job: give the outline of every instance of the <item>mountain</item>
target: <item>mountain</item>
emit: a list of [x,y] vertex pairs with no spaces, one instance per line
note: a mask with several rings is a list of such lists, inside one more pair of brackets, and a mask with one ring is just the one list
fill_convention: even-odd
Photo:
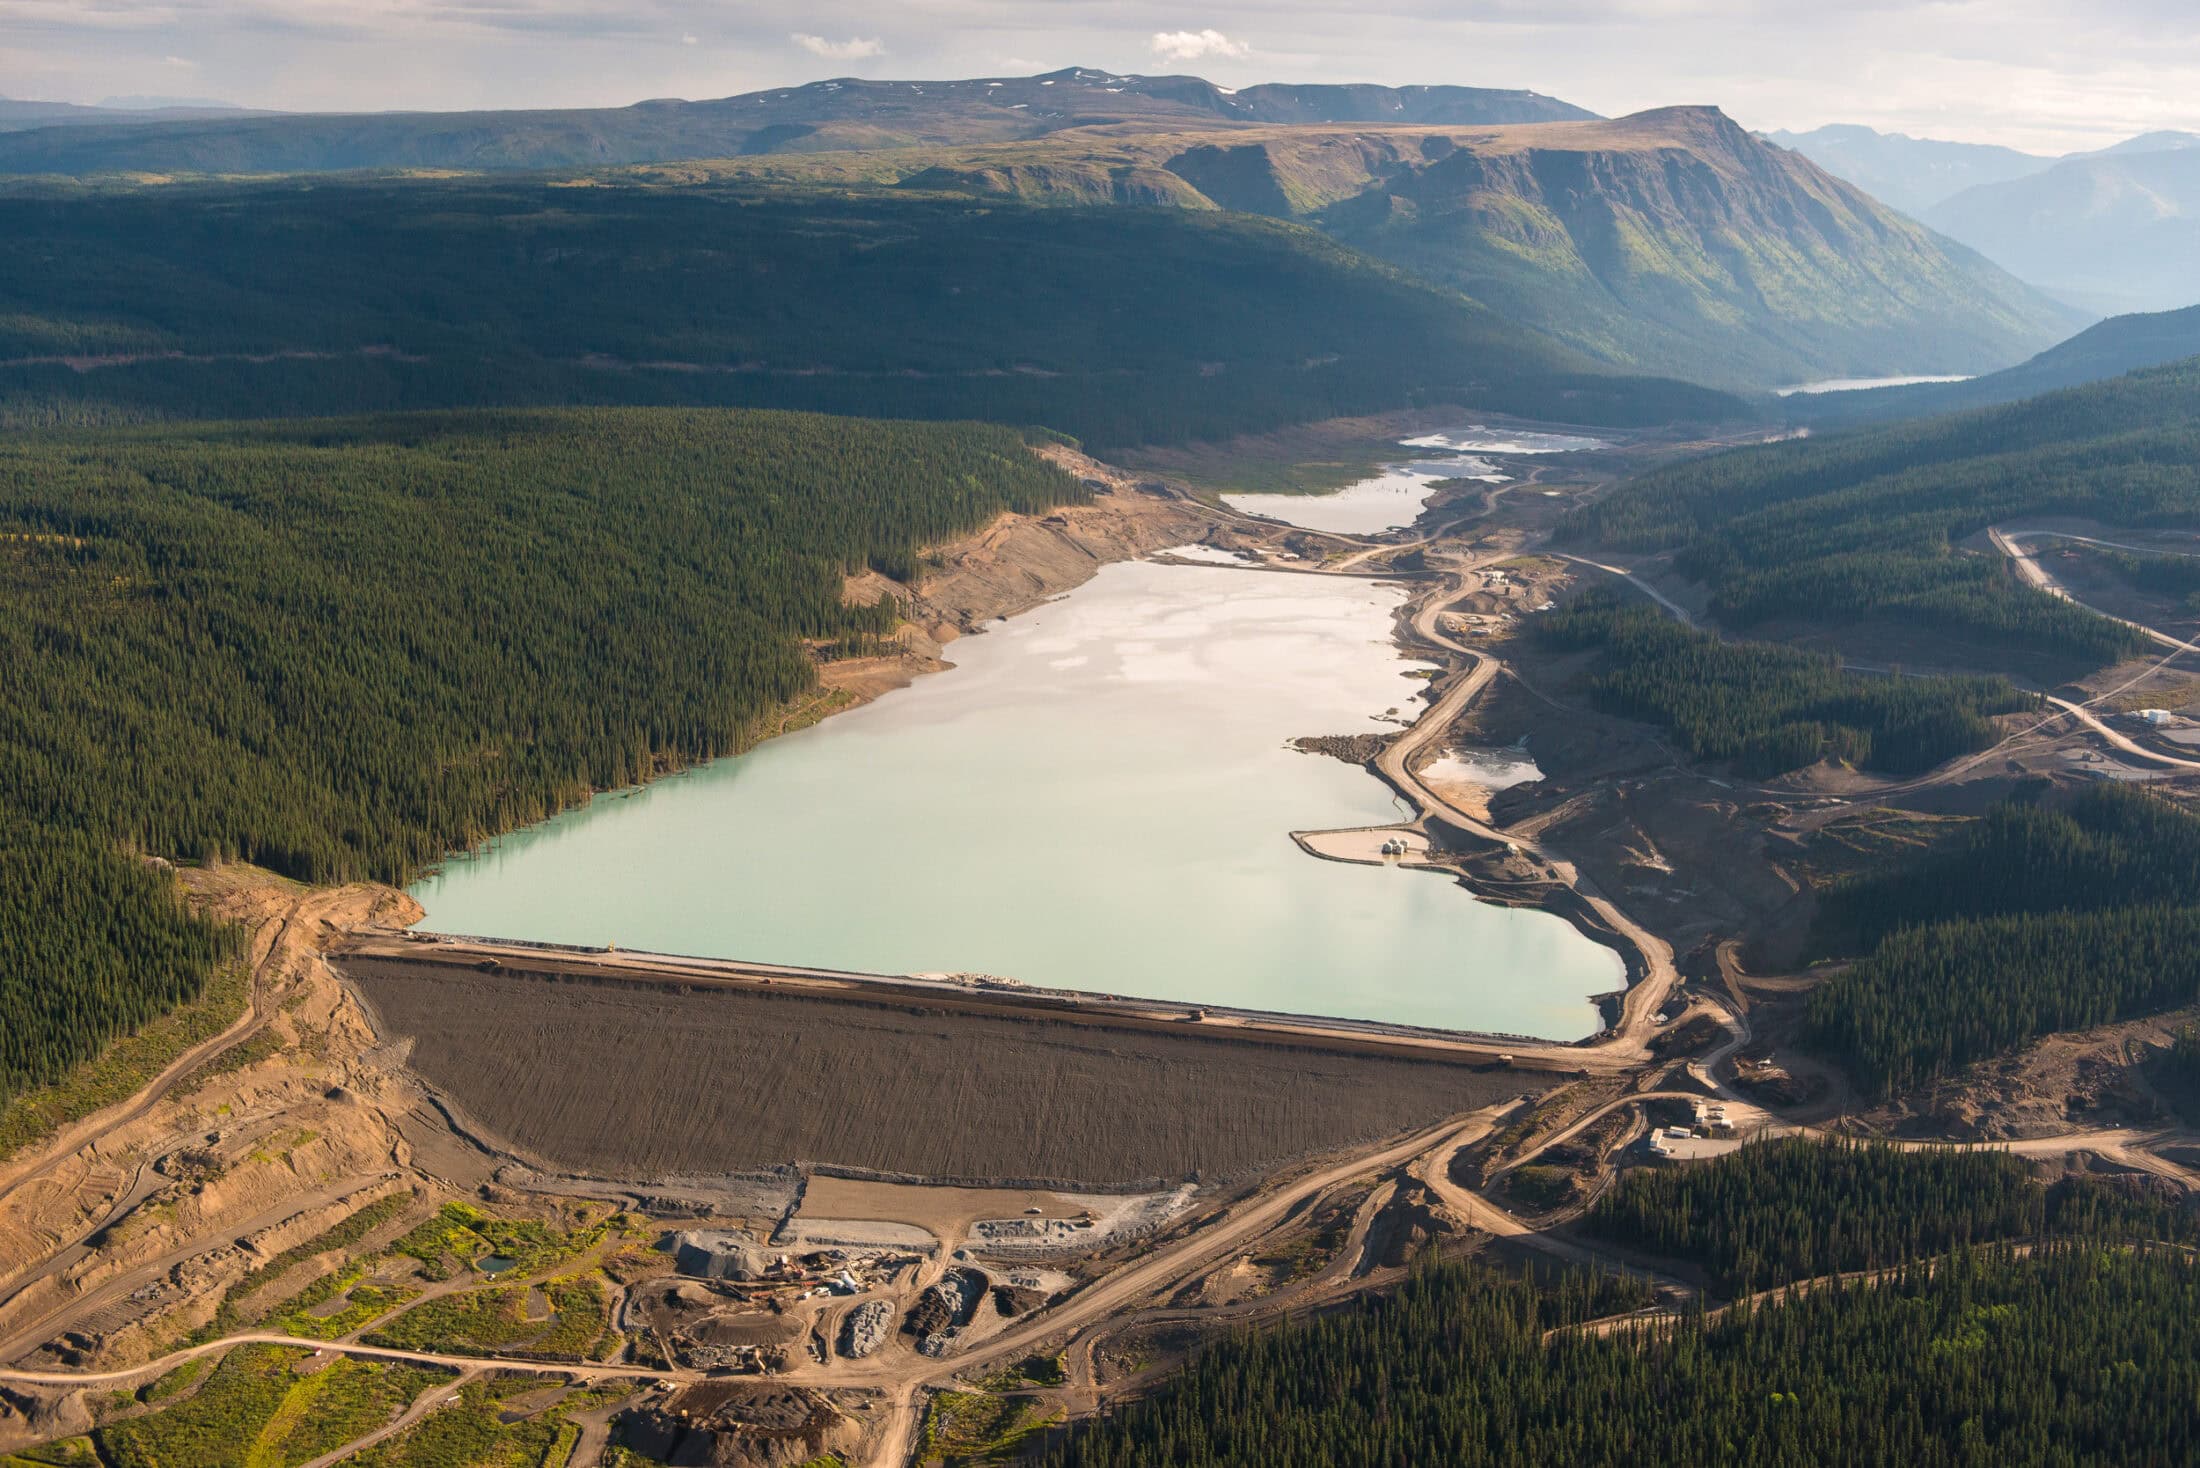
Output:
[[1968,189],[2037,175],[2068,159],[2110,157],[2200,147],[2200,134],[2167,130],[2145,133],[2099,150],[2056,157],[2027,153],[2005,147],[1916,138],[1851,124],[1835,124],[1804,132],[1778,130],[1762,135],[1776,145],[1800,152],[1831,174],[1856,185],[1880,200],[1917,217]]
[[221,99],[151,95],[125,95],[104,97],[96,104],[99,108],[124,111],[154,111],[182,109],[219,113],[239,113],[248,110],[238,105]]
[[1792,417],[1825,426],[1855,422],[1883,422],[2008,403],[2065,388],[2075,387],[2200,356],[2200,305],[2170,312],[2123,315],[2106,320],[2014,367],[1965,381],[1804,396],[1788,399],[1787,406]]
[[234,119],[249,116],[266,116],[223,103],[154,98],[108,98],[95,106],[0,97],[0,132],[84,125],[135,126],[217,117]]
[[1670,108],[1621,119],[1478,127],[1302,127],[1185,132],[1085,131],[1014,144],[739,160],[712,171],[792,183],[871,184],[1069,204],[1170,204],[1302,220],[1343,242],[1462,292],[1585,353],[1638,370],[1751,389],[1828,376],[1984,371],[2024,358],[2083,322],[1997,268],[1826,174],[1804,158],[1754,138],[1713,108]]
[[2052,341],[2078,323],[2070,314],[1977,256],[1940,238],[1799,157],[1754,138],[1713,107],[1667,108],[1619,120],[1497,129],[1322,214],[1333,236],[1464,291],[1494,308],[1608,360],[1729,385],[1764,386],[1805,375],[1963,371],[2005,363]]
[[2066,299],[2103,312],[2161,311],[2200,303],[2200,148],[2168,147],[2071,158],[2029,177],[1974,187],[1926,211],[1926,220],[1936,229],[1975,248],[2015,274]]
[[0,173],[82,175],[123,172],[256,174],[390,168],[546,169],[804,151],[868,149],[1031,139],[1066,129],[1128,123],[1184,128],[1316,123],[1463,125],[1590,118],[1595,114],[1535,92],[1444,86],[1261,85],[1233,92],[1194,76],[1146,77],[1071,68],[1039,76],[915,82],[843,78],[708,101],[655,100],[615,109],[192,118],[148,129],[138,120],[103,127],[86,118],[64,132],[48,125],[0,139]]
[[1953,142],[1882,133],[1863,125],[1828,125],[1806,132],[1775,131],[1765,135],[1774,144],[1800,153],[1831,174],[1858,186],[1871,196],[1915,217],[1967,188],[2028,176],[2052,166],[2056,159],[1997,146]]
[[2169,151],[2200,147],[2200,134],[2184,131],[2162,130],[2139,135],[2091,154],[2071,155],[2102,157],[2125,154]]

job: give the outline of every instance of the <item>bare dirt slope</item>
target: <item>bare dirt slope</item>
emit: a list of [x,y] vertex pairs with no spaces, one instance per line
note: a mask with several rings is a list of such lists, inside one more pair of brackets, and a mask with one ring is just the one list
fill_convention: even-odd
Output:
[[555,1167],[632,1178],[723,1172],[807,1160],[930,1177],[1049,1180],[1103,1187],[1203,1174],[1236,1176],[1290,1157],[1386,1135],[1532,1087],[1538,1078],[1518,1072],[1301,1050],[1238,1041],[1211,1030],[1161,1035],[1085,1022],[1010,1019],[784,994],[595,984],[354,955],[342,967],[377,1012],[386,1036],[410,1039],[410,1067],[486,1133]]
[[993,620],[1012,616],[1085,583],[1104,565],[1203,539],[1219,520],[1216,511],[1178,494],[1141,491],[1137,479],[1065,446],[1049,444],[1039,453],[1094,489],[1092,502],[1037,515],[1005,513],[977,533],[931,550],[926,571],[915,589],[873,571],[849,579],[844,595],[852,602],[874,603],[885,595],[909,606],[909,619],[899,634],[900,652],[886,656],[839,660],[820,667],[822,684],[860,703],[907,684],[917,676],[951,665],[942,652],[951,641]]

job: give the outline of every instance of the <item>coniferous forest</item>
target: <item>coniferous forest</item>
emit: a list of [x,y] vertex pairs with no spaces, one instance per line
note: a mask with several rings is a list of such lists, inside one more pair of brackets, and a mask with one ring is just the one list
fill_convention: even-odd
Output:
[[1409,1468],[1436,1463],[1514,1468],[1657,1463],[1785,1468],[1851,1463],[2017,1468],[2192,1462],[2200,1442],[2200,1264],[2183,1248],[2133,1248],[2088,1241],[2041,1244],[2028,1253],[1964,1250],[1869,1285],[1826,1285],[1720,1315],[1599,1334],[1552,1326],[1552,1294],[1470,1263],[1425,1270],[1396,1293],[1310,1320],[1242,1335],[1210,1348],[1150,1396],[1073,1431],[1041,1460],[1055,1468]]
[[1944,1253],[1956,1246],[2066,1234],[2151,1240],[2183,1240],[2193,1233],[2192,1215],[2182,1208],[2118,1186],[2120,1180],[2078,1176],[2043,1184],[2032,1179],[2023,1161],[2006,1153],[1956,1148],[1901,1149],[1884,1142],[1792,1137],[1757,1143],[1695,1167],[1631,1170],[1593,1204],[1583,1220],[1590,1232],[1643,1252],[1698,1264],[1721,1294],[1734,1295],[1834,1273],[1875,1270]]
[[1697,459],[1645,476],[1572,519],[1570,533],[1604,545],[1640,550],[1678,548],[1677,569],[1712,588],[1711,614],[1734,633],[1787,618],[1835,626],[1892,618],[2004,656],[2046,656],[2066,667],[2095,667],[2140,649],[2138,633],[2024,585],[1997,553],[1958,545],[1991,526],[2025,515],[2071,515],[2134,527],[2191,522],[2200,505],[2200,364],[2187,362],[2052,394],[2016,405],[1744,449]]
[[115,422],[526,404],[623,403],[745,406],[1048,426],[1100,448],[1211,437],[1436,401],[1578,422],[1639,423],[1749,416],[1741,400],[1687,383],[1612,373],[1475,303],[1290,224],[1240,215],[1170,209],[1045,209],[988,201],[731,185],[670,188],[609,181],[582,189],[540,179],[353,177],[87,191],[22,184],[0,191],[0,423]]
[[1654,608],[1598,588],[1535,623],[1541,640],[1557,650],[1599,650],[1603,655],[1589,691],[1598,706],[1612,713],[1653,723],[1670,732],[1687,758],[1731,762],[1746,775],[1772,776],[1828,758],[1892,774],[1914,774],[1994,742],[1999,735],[1989,716],[2028,707],[2032,701],[2001,677],[1896,678],[1847,672],[1830,656],[1766,642],[1734,642],[1681,625]]
[[893,627],[897,608],[843,606],[843,575],[874,565],[905,571],[918,547],[982,525],[998,512],[1077,501],[1086,491],[1002,427],[874,422],[776,413],[644,409],[462,413],[286,423],[16,434],[0,446],[0,1007],[0,1097],[45,1080],[195,991],[228,945],[224,934],[183,914],[169,880],[128,855],[242,858],[304,880],[405,879],[442,854],[654,771],[740,749],[772,712],[812,689],[815,673],[803,640],[852,647]]
[[1864,955],[1854,966],[1813,991],[1807,1004],[1808,1030],[1813,1042],[1842,1060],[1868,1090],[1880,1094],[1950,1074],[1965,1064],[2014,1049],[2043,1034],[2162,1011],[2200,1001],[2200,818],[2137,787],[2103,783],[2083,789],[2061,809],[2014,801],[1998,805],[1948,843],[1899,866],[1839,883],[1822,898],[1813,938],[1820,953]]

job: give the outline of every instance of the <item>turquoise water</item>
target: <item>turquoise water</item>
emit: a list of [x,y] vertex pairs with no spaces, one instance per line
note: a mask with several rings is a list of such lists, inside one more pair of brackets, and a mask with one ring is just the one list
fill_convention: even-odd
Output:
[[954,668],[741,756],[595,802],[455,861],[416,887],[429,929],[886,972],[982,972],[1042,986],[1573,1039],[1599,1027],[1588,996],[1624,982],[1619,957],[1553,916],[1486,905],[1438,874],[1321,862],[1298,850],[1289,831],[1394,821],[1402,811],[1385,786],[1358,767],[1288,748],[1292,736],[1382,730],[1415,713],[1424,683],[1390,641],[1397,587],[1223,567],[1110,565],[1079,590],[949,647]]

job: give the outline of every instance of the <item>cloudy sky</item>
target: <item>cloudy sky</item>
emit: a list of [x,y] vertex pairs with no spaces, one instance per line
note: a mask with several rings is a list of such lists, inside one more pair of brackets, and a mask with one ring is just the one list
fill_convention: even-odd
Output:
[[0,0],[0,95],[91,102],[114,96],[205,97],[290,110],[615,105],[651,96],[708,97],[838,75],[914,78],[1021,73],[1073,64],[1150,73],[1192,71],[1237,86],[1257,80],[1358,80],[1532,87],[1611,115],[1667,103],[1716,102],[1750,127],[1808,127],[1832,121],[2051,151],[2092,146],[2155,127],[2200,128],[2200,7],[2191,0],[1352,0],[1211,0],[1196,7],[1143,0]]

